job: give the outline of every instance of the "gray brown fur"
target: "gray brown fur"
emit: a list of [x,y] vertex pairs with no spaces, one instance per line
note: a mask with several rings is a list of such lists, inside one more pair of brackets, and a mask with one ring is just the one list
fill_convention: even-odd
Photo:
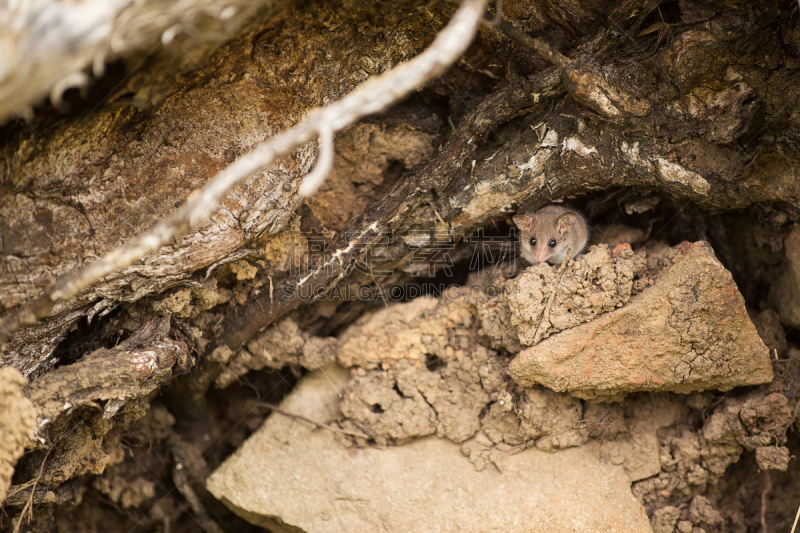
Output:
[[530,214],[515,215],[512,220],[521,231],[521,256],[533,265],[544,262],[560,266],[566,256],[568,250],[571,249],[573,258],[582,252],[588,240],[588,228],[584,218],[574,210],[558,205],[548,205]]

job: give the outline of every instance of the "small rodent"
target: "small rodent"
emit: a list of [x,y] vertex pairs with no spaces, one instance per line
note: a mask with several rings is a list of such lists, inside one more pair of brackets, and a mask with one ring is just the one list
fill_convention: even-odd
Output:
[[572,257],[576,258],[585,247],[588,239],[588,228],[584,218],[573,210],[557,205],[548,205],[530,214],[515,215],[512,220],[521,231],[521,256],[533,265],[543,262],[547,262],[554,265],[560,265],[565,258],[568,250],[572,249]]

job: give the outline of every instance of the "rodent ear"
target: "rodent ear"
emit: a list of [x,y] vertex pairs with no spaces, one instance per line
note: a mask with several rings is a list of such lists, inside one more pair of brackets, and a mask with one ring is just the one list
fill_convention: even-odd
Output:
[[517,215],[512,217],[512,220],[517,227],[523,231],[528,231],[532,230],[533,226],[533,219],[528,215]]
[[573,212],[568,212],[563,214],[558,218],[557,225],[559,234],[562,235],[566,231],[575,227],[578,223],[578,215]]

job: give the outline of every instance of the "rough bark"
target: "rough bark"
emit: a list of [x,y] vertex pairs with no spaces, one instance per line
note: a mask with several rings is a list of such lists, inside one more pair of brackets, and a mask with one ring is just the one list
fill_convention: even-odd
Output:
[[111,419],[128,400],[144,397],[160,386],[167,383],[176,375],[188,371],[191,365],[186,342],[177,342],[169,338],[170,321],[167,317],[152,321],[116,347],[109,349],[101,349],[86,355],[81,361],[57,369],[31,382],[25,389],[26,396],[34,403],[40,422],[36,430],[41,432],[64,412],[69,413],[85,405],[97,402],[106,402],[102,410],[104,419]]

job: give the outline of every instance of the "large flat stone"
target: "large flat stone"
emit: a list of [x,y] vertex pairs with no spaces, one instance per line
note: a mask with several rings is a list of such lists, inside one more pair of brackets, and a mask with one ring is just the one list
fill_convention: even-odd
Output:
[[[368,531],[401,532],[513,532],[520,531],[573,532],[652,532],[644,510],[631,494],[630,481],[621,467],[610,465],[589,449],[574,448],[550,454],[533,448],[512,456],[498,452],[493,457],[495,467],[478,472],[454,443],[433,437],[417,439],[405,446],[382,449],[348,447],[340,436],[326,429],[316,429],[302,421],[274,414],[208,479],[207,488],[236,513],[255,524],[280,532],[339,532]],[[321,421],[337,418],[340,391],[349,378],[348,372],[332,365],[305,378],[281,406],[286,410]]]
[[684,253],[648,288],[634,297],[624,307],[603,315],[590,322],[561,332],[521,352],[510,364],[509,373],[518,384],[524,387],[541,384],[556,391],[587,399],[615,400],[630,392],[645,391],[672,391],[685,393],[712,389],[727,390],[734,387],[770,382],[773,378],[768,348],[764,345],[746,311],[743,299],[730,274],[718,261],[707,243],[683,244]]

